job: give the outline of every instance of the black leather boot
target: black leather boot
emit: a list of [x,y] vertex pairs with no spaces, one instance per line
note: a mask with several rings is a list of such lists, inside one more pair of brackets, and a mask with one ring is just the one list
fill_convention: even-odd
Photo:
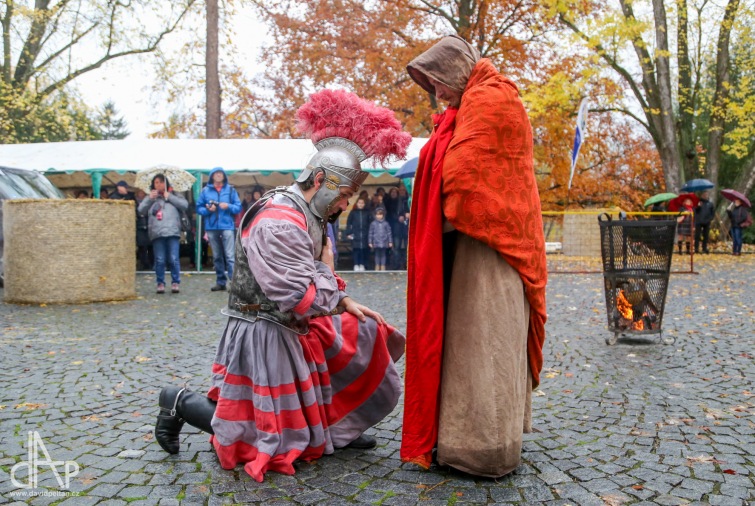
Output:
[[369,435],[361,434],[358,438],[347,445],[347,448],[362,449],[369,449],[374,448],[377,444],[376,438]]
[[180,445],[180,432],[185,422],[208,433],[213,434],[211,421],[215,411],[216,403],[204,396],[182,388],[170,386],[162,389],[159,398],[160,409],[155,427],[155,438],[159,445],[167,452],[173,454],[178,453]]
[[160,409],[155,426],[154,436],[157,442],[165,451],[171,454],[177,454],[179,451],[180,443],[179,436],[184,422],[177,413],[177,407],[179,396],[186,390],[176,387],[170,386],[162,389],[159,396],[159,403]]

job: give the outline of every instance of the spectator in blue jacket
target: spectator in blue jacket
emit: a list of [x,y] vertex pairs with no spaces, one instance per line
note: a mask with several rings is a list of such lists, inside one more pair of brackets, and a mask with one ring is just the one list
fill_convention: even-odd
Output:
[[227,176],[221,167],[211,170],[208,183],[202,191],[196,205],[197,212],[203,216],[205,228],[213,253],[213,257],[216,274],[216,283],[210,291],[225,291],[228,280],[232,279],[234,264],[235,225],[234,216],[241,211],[242,205],[237,192],[228,182]]

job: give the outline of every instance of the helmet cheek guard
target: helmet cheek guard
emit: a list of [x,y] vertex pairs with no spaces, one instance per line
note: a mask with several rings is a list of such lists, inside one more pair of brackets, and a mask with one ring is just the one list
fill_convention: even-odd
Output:
[[314,215],[324,222],[329,221],[333,222],[337,219],[337,215],[331,218],[331,214],[343,197],[340,190],[341,187],[349,188],[356,193],[368,175],[368,173],[361,170],[361,161],[366,159],[366,154],[354,143],[344,138],[332,137],[324,139],[316,144],[318,151],[312,158],[297,179],[298,182],[306,181],[312,174],[316,174],[322,171],[325,178],[322,184],[311,199],[309,206]]

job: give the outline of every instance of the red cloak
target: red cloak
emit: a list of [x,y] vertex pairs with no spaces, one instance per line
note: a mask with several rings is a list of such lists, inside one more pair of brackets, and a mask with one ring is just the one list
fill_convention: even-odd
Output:
[[528,358],[534,387],[539,384],[546,319],[545,290],[547,272],[541,211],[533,164],[531,125],[514,83],[500,75],[488,59],[481,59],[473,70],[464,93],[458,114],[452,109],[454,117],[450,125],[441,120],[420,155],[413,199],[410,231],[407,302],[407,351],[404,422],[401,458],[428,467],[432,450],[437,443],[438,421],[438,404],[443,342],[442,216],[446,217],[457,230],[486,244],[497,251],[520,274],[530,306],[530,319],[528,333]]
[[431,452],[437,442],[438,426],[439,396],[444,328],[444,301],[442,237],[441,180],[443,165],[443,156],[452,138],[457,109],[449,108],[443,114],[433,115],[434,132],[421,151],[414,183],[409,234],[407,303],[407,334],[404,417],[402,435],[401,458],[428,468],[431,462]]

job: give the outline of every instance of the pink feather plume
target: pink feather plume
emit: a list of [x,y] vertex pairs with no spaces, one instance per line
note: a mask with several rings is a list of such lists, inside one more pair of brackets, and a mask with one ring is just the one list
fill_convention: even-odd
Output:
[[342,90],[324,90],[311,95],[309,100],[296,111],[296,126],[299,131],[309,137],[314,144],[327,137],[342,137],[356,143],[368,157],[374,158],[377,163],[384,165],[392,156],[401,159],[406,158],[406,151],[411,141],[411,135],[402,131],[401,125],[391,110],[360,98],[355,94]]

